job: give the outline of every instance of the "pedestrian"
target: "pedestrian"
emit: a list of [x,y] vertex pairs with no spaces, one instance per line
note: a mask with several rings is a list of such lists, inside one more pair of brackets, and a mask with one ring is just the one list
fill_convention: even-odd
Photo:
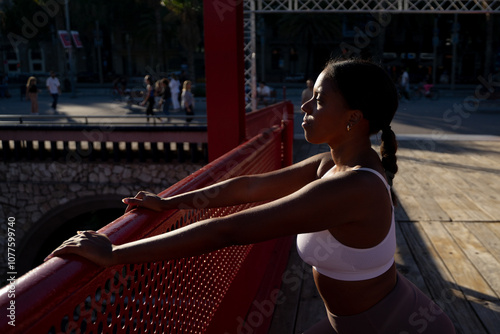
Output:
[[313,87],[314,83],[312,80],[308,79],[306,82],[306,88],[302,91],[301,98],[302,104],[303,104],[308,101],[313,97]]
[[410,94],[409,96],[410,88],[410,81],[408,71],[408,69],[404,69],[404,70],[401,76],[400,83],[400,89],[401,95],[405,97],[408,100],[410,100]]
[[50,76],[46,81],[47,90],[52,97],[53,101],[51,106],[54,111],[56,110],[58,101],[58,98],[61,93],[60,82],[58,78],[56,76],[54,71],[50,71]]
[[[181,97],[181,105],[184,111],[187,116],[190,116],[194,115],[194,106],[195,102],[194,97],[191,91],[191,88],[192,84],[190,80],[186,80],[185,82],[184,80],[183,87]],[[186,122],[190,122],[194,119],[191,117],[187,117]]]
[[265,82],[260,82],[258,87],[257,88],[257,98],[258,100],[257,105],[262,104],[266,106],[268,105],[270,97],[271,97],[271,87],[267,86]]
[[[397,141],[390,124],[398,107],[398,94],[394,83],[383,69],[374,63],[362,60],[329,61],[314,85],[314,97],[302,105],[304,134],[307,141],[314,144],[328,144],[330,151],[316,155],[289,167],[259,175],[237,177],[197,190],[167,198],[141,191],[136,196],[123,199],[128,211],[138,208],[160,211],[192,206],[199,197],[206,199],[204,208],[232,206],[247,203],[267,203],[222,217],[212,217],[163,234],[120,245],[113,245],[106,235],[91,231],[81,232],[56,249],[49,257],[77,254],[105,267],[119,264],[152,262],[194,256],[232,245],[250,244],[280,237],[297,234],[297,249],[302,259],[312,267],[315,284],[325,304],[326,318],[304,333],[310,334],[317,333],[399,333],[450,334],[455,333],[452,323],[440,308],[396,270],[394,258],[396,239],[394,208],[395,197],[391,190],[392,180],[398,169],[396,161]],[[381,132],[380,158],[371,145],[370,136]],[[422,311],[428,315],[424,321]]]
[[147,118],[148,123],[149,121],[149,115],[154,115],[155,95],[155,86],[151,75],[146,75],[144,79],[144,81],[146,85],[146,91],[144,95],[144,98],[141,104],[143,106],[147,104],[146,112]]
[[37,83],[36,77],[33,76],[29,77],[29,78],[27,82],[26,89],[26,99],[30,101],[31,101],[31,113],[34,114],[39,114],[38,97],[39,90],[36,83]]
[[167,122],[168,120],[170,104],[172,103],[170,88],[169,85],[169,79],[164,77],[161,81],[162,93],[161,98],[160,105],[162,108],[163,112],[167,117]]
[[169,85],[171,93],[171,96],[173,108],[174,111],[178,111],[180,108],[179,99],[180,87],[180,83],[175,74],[172,74]]

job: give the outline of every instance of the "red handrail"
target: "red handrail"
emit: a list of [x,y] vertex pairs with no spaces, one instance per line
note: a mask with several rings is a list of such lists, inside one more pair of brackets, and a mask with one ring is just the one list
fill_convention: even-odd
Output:
[[[284,260],[280,260],[274,274],[275,280],[262,285],[263,279],[270,274],[266,271],[273,252],[284,254],[288,252],[289,238],[252,245],[230,247],[198,257],[144,264],[118,266],[102,269],[81,258],[53,259],[36,268],[18,279],[14,286],[6,286],[0,290],[0,308],[6,311],[11,303],[15,303],[15,327],[8,324],[9,317],[1,316],[0,328],[3,333],[129,333],[138,332],[179,333],[214,333],[235,332],[240,327],[251,307],[257,291],[266,290],[266,285],[279,283],[279,269],[283,270]],[[208,185],[233,176],[270,171],[281,167],[289,143],[283,143],[283,138],[292,138],[288,134],[290,123],[284,122],[281,126],[260,134],[161,193],[160,196],[169,196]],[[119,244],[162,233],[208,217],[225,215],[249,207],[243,206],[213,209],[205,209],[201,198],[196,207],[157,213],[146,210],[133,210],[101,229],[115,243]],[[15,286],[14,297],[9,296]]]

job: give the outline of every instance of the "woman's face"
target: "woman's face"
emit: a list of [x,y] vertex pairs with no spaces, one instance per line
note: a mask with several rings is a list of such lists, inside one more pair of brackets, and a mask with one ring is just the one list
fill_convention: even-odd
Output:
[[350,114],[344,99],[338,91],[334,87],[333,83],[329,80],[325,78],[325,74],[323,71],[318,77],[313,88],[313,97],[304,103],[301,108],[304,113],[302,126],[304,130],[306,140],[311,143],[316,144],[320,144],[325,143],[329,144],[339,143],[347,133],[347,125],[349,121]]

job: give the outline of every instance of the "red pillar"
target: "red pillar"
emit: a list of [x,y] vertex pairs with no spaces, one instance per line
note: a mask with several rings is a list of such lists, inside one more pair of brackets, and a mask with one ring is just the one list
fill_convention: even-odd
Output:
[[209,161],[212,161],[240,144],[245,139],[245,114],[243,34],[243,1],[225,0],[204,0],[204,32],[206,89]]

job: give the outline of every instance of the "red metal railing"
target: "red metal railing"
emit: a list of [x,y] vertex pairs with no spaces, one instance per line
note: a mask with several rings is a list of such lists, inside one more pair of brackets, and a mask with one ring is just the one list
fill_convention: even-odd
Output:
[[[2,311],[0,329],[2,333],[215,333],[237,333],[251,325],[254,333],[263,332],[270,321],[269,305],[271,289],[279,287],[280,277],[286,263],[290,239],[286,238],[252,245],[230,247],[197,257],[161,262],[118,266],[102,269],[80,258],[53,259],[19,278],[14,284],[0,289],[0,307]],[[270,171],[282,167],[289,153],[285,152],[292,143],[282,141],[292,137],[288,132],[293,132],[293,121],[283,121],[280,125],[253,138],[160,194],[168,196],[205,186],[233,176]],[[224,215],[244,209],[250,205],[211,209],[205,209],[202,197],[193,208],[157,213],[144,210],[133,210],[101,229],[115,243],[119,244],[166,232],[205,218]],[[250,314],[255,317],[255,312],[259,312],[259,323],[245,324],[245,318]],[[7,323],[13,319],[6,316],[13,314],[15,321],[15,328]],[[7,310],[13,301],[15,306],[14,312]]]

